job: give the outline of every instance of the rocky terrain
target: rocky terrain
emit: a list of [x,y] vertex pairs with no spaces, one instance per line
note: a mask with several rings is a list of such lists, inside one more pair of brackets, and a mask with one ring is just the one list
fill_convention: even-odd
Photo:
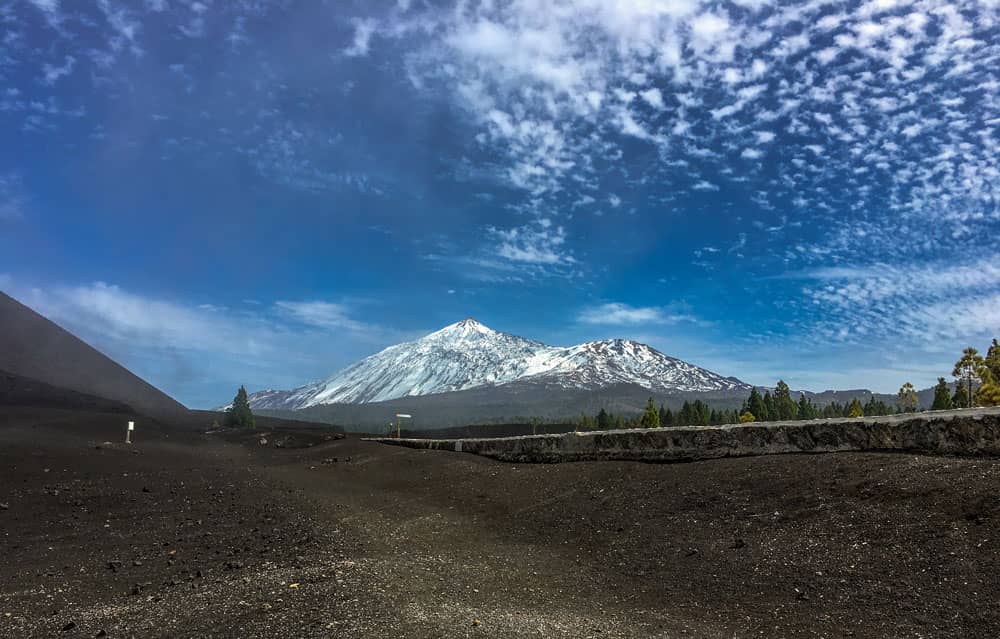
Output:
[[610,460],[663,462],[708,460],[718,458],[797,453],[846,452],[899,452],[983,456],[1000,456],[1000,408],[993,407],[869,417],[757,423],[734,425],[588,431],[563,430],[559,433],[536,434],[522,433],[512,437],[471,436],[460,429],[446,429],[444,439],[416,438],[376,438],[382,443],[425,449],[471,453],[505,461],[539,463]]
[[995,459],[876,453],[767,456],[664,465],[615,461],[536,465],[510,464],[470,455],[387,446],[316,429],[196,432],[143,424],[132,447],[119,444],[121,413],[32,407],[3,407],[0,418],[0,635],[14,637],[579,637],[994,637],[1000,612],[992,603],[1000,594],[1000,468]]

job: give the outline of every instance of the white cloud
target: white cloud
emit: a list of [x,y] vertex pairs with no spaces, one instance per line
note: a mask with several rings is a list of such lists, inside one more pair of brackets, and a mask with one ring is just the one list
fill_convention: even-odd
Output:
[[532,224],[508,229],[490,228],[490,233],[500,242],[496,248],[496,254],[506,260],[534,265],[546,265],[550,266],[571,264],[576,261],[565,248],[566,232],[562,226],[553,226],[549,220],[544,218]]
[[351,331],[362,331],[366,329],[365,325],[355,320],[350,317],[350,310],[346,305],[320,301],[278,301],[274,304],[279,310],[287,312],[296,319],[304,323],[318,328],[334,330],[345,329]]
[[59,78],[70,75],[75,67],[76,59],[72,56],[66,55],[62,65],[58,66],[47,63],[43,65],[44,84],[51,86],[54,85]]
[[914,265],[874,264],[861,267],[825,267],[787,276],[815,280],[819,284],[803,289],[807,297],[820,314],[812,328],[822,337],[848,342],[864,339],[904,339],[909,344],[931,349],[946,345],[953,349],[960,343],[985,339],[1000,332],[1000,256],[990,256],[971,263]]
[[377,23],[372,19],[360,19],[354,21],[354,32],[352,44],[344,50],[344,54],[349,57],[361,57],[365,56],[369,53],[371,38],[376,33]]
[[59,9],[60,4],[59,0],[29,0],[29,2],[43,12],[50,14],[55,14]]
[[585,324],[606,325],[617,325],[666,324],[684,321],[696,321],[693,317],[685,314],[673,313],[662,307],[634,307],[620,303],[608,303],[581,310],[577,317],[578,321]]
[[656,109],[664,109],[664,103],[662,95],[658,88],[650,88],[639,93],[640,96],[652,107]]

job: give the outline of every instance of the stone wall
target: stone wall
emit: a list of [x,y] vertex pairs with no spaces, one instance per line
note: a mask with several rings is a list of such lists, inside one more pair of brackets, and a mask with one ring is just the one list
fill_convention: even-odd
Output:
[[512,462],[552,462],[598,460],[625,460],[658,462],[687,461],[725,457],[793,453],[811,453],[849,451],[902,451],[951,455],[1000,456],[1000,407],[951,411],[939,411],[883,417],[848,419],[830,419],[738,425],[587,432],[488,439],[399,439],[379,438],[372,441],[415,448],[466,452]]

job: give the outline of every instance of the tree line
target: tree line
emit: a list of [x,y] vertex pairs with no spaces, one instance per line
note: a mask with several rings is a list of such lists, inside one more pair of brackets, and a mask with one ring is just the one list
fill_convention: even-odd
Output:
[[[701,400],[687,401],[675,412],[661,403],[658,408],[651,396],[642,414],[623,415],[610,413],[603,408],[595,415],[582,414],[575,422],[580,428],[593,430],[717,425],[741,423],[891,415],[919,411],[920,407],[916,389],[909,381],[900,387],[895,403],[887,403],[873,395],[864,403],[857,397],[846,403],[831,402],[819,407],[802,392],[795,400],[787,383],[779,379],[773,392],[766,388],[763,394],[754,386],[739,409],[713,407]],[[972,347],[966,348],[951,373],[956,379],[954,393],[944,377],[938,378],[931,410],[1000,405],[1000,342],[994,338],[985,357]]]

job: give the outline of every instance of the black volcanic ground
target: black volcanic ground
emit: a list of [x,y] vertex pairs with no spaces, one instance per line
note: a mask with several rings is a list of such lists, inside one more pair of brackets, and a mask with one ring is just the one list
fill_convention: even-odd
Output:
[[133,448],[122,445],[122,414],[95,410],[0,406],[0,636],[13,637],[781,637],[995,637],[999,621],[1000,467],[995,460],[868,454],[774,456],[667,465],[611,462],[513,466],[473,456],[384,446],[317,430],[202,433],[140,423]]

